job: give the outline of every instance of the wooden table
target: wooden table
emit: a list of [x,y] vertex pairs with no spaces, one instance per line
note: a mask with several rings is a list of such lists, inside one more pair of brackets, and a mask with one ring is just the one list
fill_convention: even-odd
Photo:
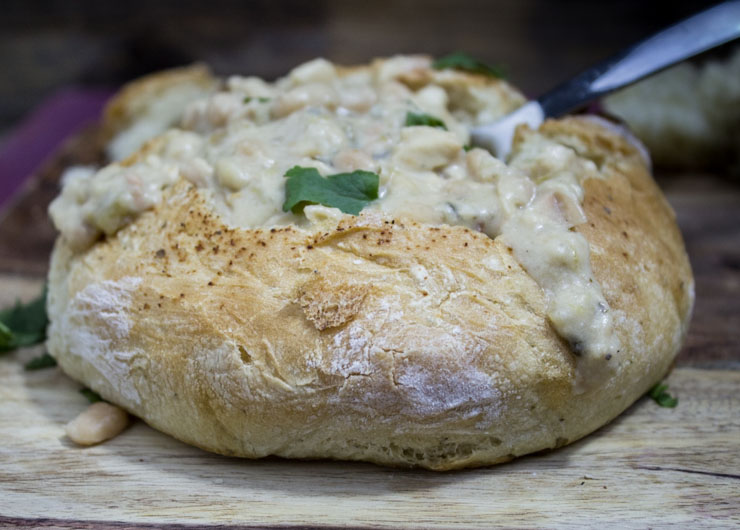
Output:
[[[22,363],[43,350],[39,346],[0,358],[0,527],[91,528],[255,528],[399,527],[418,528],[562,527],[651,528],[737,528],[740,524],[740,211],[740,183],[715,175],[663,175],[660,180],[678,214],[697,279],[697,304],[689,338],[667,383],[680,400],[676,409],[664,409],[644,397],[610,425],[570,446],[490,468],[446,473],[390,469],[364,464],[319,461],[308,462],[273,459],[253,461],[224,458],[182,444],[137,421],[119,437],[103,445],[81,450],[66,441],[62,426],[86,406],[78,385],[55,368],[34,372],[23,371]],[[37,294],[42,282],[53,232],[45,216],[45,205],[56,190],[59,168],[70,160],[94,161],[99,154],[78,137],[36,177],[0,220],[0,305]]]

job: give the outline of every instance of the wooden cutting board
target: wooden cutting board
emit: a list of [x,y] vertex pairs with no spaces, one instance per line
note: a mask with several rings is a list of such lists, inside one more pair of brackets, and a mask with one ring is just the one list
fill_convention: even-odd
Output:
[[[251,528],[255,527],[308,528],[348,527],[357,528],[489,528],[493,527],[740,528],[740,221],[740,188],[736,182],[713,175],[670,175],[660,180],[678,215],[697,279],[697,304],[690,334],[668,382],[680,401],[676,409],[664,409],[645,397],[614,422],[576,444],[490,468],[446,473],[390,469],[364,464],[322,461],[307,462],[276,459],[249,461],[212,455],[180,443],[137,421],[118,438],[87,450],[76,447],[64,437],[63,425],[87,406],[76,384],[55,368],[34,372],[23,371],[23,362],[43,351],[40,346],[0,358],[0,527],[7,528]],[[60,168],[71,160],[96,160],[87,140],[76,138],[28,186],[25,194],[0,216],[0,307],[39,292],[54,234],[45,217],[46,203],[55,194]]]
[[126,522],[126,528],[152,525],[162,529],[174,524],[312,527],[348,526],[352,527],[465,528],[564,526],[626,528],[633,527],[727,528],[740,524],[740,393],[740,372],[683,368],[673,372],[668,382],[681,399],[676,409],[661,408],[645,397],[610,425],[574,445],[491,468],[445,473],[391,469],[365,464],[320,461],[307,462],[272,459],[253,461],[221,457],[185,445],[138,422],[109,443],[86,449],[76,447],[64,437],[63,424],[88,405],[75,384],[56,368],[32,373],[24,372],[17,361],[0,360],[0,514],[0,526],[50,526],[64,528],[110,528]]

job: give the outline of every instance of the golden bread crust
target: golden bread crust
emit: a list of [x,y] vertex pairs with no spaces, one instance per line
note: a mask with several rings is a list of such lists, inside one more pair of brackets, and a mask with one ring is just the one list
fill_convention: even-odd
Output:
[[[460,226],[433,226],[371,212],[343,217],[338,225],[252,229],[230,227],[210,208],[206,192],[182,180],[164,192],[163,202],[83,253],[76,253],[60,237],[51,260],[49,309],[52,322],[47,346],[67,373],[161,430],[194,445],[226,455],[349,459],[443,470],[502,462],[521,455],[570,443],[613,419],[666,374],[687,331],[693,300],[692,273],[673,214],[637,150],[617,134],[585,119],[572,118],[546,122],[539,131],[596,163],[605,179],[587,179],[583,205],[588,221],[575,228],[589,241],[592,269],[614,314],[615,332],[622,345],[609,378],[582,391],[576,387],[577,357],[548,321],[545,294],[502,241]],[[519,144],[531,132],[522,127],[516,137]]]
[[126,128],[166,91],[175,87],[181,88],[187,86],[197,87],[205,91],[209,90],[216,86],[217,80],[211,73],[209,68],[203,64],[193,64],[193,65],[170,69],[165,71],[153,73],[126,84],[106,105],[102,121],[103,135],[108,140]]

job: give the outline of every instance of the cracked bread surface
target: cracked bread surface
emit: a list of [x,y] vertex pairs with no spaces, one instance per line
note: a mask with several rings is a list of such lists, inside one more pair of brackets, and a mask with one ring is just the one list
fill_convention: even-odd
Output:
[[584,220],[567,229],[587,240],[590,266],[608,304],[620,350],[609,362],[610,369],[584,384],[583,356],[552,324],[549,292],[530,274],[507,237],[485,234],[470,227],[417,221],[412,215],[368,209],[358,215],[318,216],[310,223],[255,227],[237,227],[213,207],[212,192],[182,177],[163,189],[161,200],[112,233],[82,250],[60,236],[54,251],[50,275],[48,348],[66,372],[162,431],[194,445],[226,455],[345,459],[442,470],[491,464],[574,441],[613,419],[666,373],[685,336],[693,302],[693,279],[673,213],[652,179],[640,152],[613,130],[581,118],[547,121],[537,132],[519,129],[511,157],[532,147],[533,135],[563,147],[590,164],[582,178]]

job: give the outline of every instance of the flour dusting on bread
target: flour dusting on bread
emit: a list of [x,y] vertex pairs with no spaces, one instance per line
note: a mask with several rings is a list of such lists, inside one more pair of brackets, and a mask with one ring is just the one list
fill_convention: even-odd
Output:
[[[505,81],[451,69],[435,69],[429,56],[400,56],[349,69],[320,59],[302,65],[275,82],[237,75],[221,83],[196,77],[192,100],[182,104],[177,126],[150,139],[125,160],[70,180],[50,209],[60,235],[51,265],[49,349],[63,369],[165,432],[210,450],[230,455],[346,458],[441,469],[494,463],[577,439],[615,417],[664,374],[684,337],[693,301],[693,280],[672,212],[653,182],[641,151],[611,127],[577,117],[546,121],[538,130],[518,129],[509,161],[468,145],[470,128],[515,109],[526,100]],[[287,206],[287,181],[297,172],[326,184],[354,172],[377,179],[377,193],[353,212],[321,198]],[[130,91],[111,107],[126,118],[119,129],[137,128],[135,115],[147,120],[153,110]]]
[[108,387],[113,394],[122,398],[127,403],[141,404],[141,398],[133,382],[131,372],[131,360],[138,352],[119,346],[128,340],[132,325],[131,314],[132,309],[131,294],[141,283],[141,278],[133,277],[125,277],[117,281],[108,280],[87,285],[74,296],[61,320],[52,324],[52,333],[60,333],[66,341],[65,346],[72,355],[89,364],[95,370],[94,379],[90,384],[97,389]]

